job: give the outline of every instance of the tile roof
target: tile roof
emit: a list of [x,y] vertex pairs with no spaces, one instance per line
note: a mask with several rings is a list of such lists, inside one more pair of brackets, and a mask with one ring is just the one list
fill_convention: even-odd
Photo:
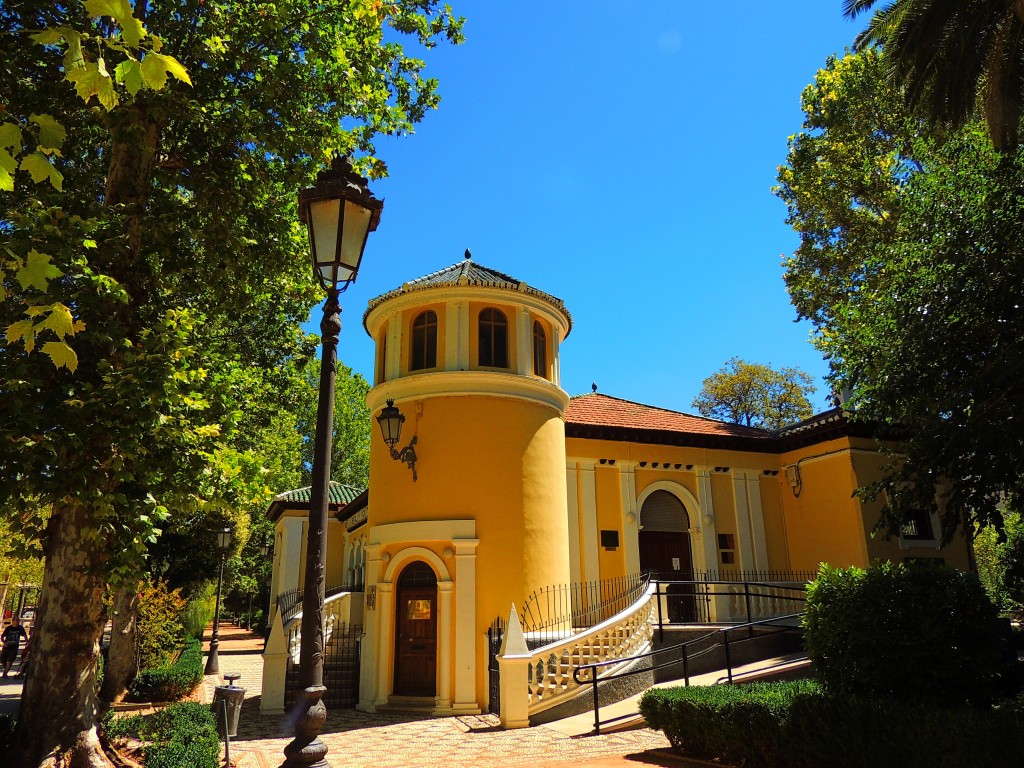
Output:
[[465,258],[450,266],[405,283],[400,287],[370,300],[363,318],[364,328],[368,314],[377,306],[397,296],[420,290],[438,287],[451,286],[494,287],[515,291],[539,298],[550,304],[566,316],[569,323],[567,331],[571,330],[572,318],[561,299],[531,286],[509,275],[474,262],[467,249]]
[[[329,503],[342,505],[349,503],[362,493],[362,489],[330,480],[329,489]],[[286,491],[275,496],[274,501],[309,504],[311,495],[311,486],[297,489]]]
[[565,415],[568,433],[570,425],[585,427],[604,427],[618,429],[678,433],[692,435],[750,438],[771,440],[774,436],[768,431],[646,405],[598,393],[593,393],[572,397]]

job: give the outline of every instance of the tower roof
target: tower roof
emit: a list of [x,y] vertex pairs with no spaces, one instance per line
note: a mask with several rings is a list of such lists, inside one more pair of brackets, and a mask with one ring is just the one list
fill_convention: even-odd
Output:
[[364,328],[368,316],[376,307],[395,297],[421,290],[451,286],[488,287],[514,291],[541,299],[555,308],[566,317],[568,324],[566,336],[571,329],[572,319],[562,300],[550,294],[535,288],[505,273],[495,270],[473,261],[467,249],[465,258],[445,268],[407,282],[400,287],[379,296],[369,301],[367,309],[363,316]]

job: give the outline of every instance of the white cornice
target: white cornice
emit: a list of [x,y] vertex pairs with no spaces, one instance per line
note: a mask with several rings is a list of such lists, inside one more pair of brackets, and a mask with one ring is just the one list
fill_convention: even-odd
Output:
[[548,406],[562,416],[569,402],[569,395],[560,388],[545,379],[491,371],[443,371],[412,374],[373,387],[365,400],[372,413],[383,407],[387,399],[392,399],[398,404],[427,398],[447,396],[481,396],[522,400]]

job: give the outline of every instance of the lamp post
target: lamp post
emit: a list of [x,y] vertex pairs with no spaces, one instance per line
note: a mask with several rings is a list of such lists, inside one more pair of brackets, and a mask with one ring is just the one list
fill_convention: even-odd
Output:
[[314,449],[302,608],[299,681],[302,692],[291,714],[295,736],[283,750],[286,757],[283,768],[306,766],[326,767],[327,746],[317,737],[327,714],[322,698],[326,690],[323,684],[323,607],[325,592],[326,537],[338,339],[341,327],[339,296],[357,276],[367,237],[378,225],[384,201],[372,197],[365,180],[354,171],[349,158],[339,158],[332,163],[331,170],[319,173],[315,187],[299,192],[299,219],[307,225],[315,275],[327,294],[322,323],[322,355]]
[[218,655],[219,641],[219,623],[224,564],[227,554],[231,547],[232,533],[230,528],[226,527],[216,533],[217,543],[217,548],[220,558],[218,581],[215,605],[215,615],[210,647],[204,675],[219,674],[219,659]]
[[[270,607],[273,597],[271,593],[271,584],[272,574],[267,580],[268,601],[266,606],[266,610],[264,616],[264,621],[265,627],[269,627]],[[272,542],[270,538],[266,538],[260,546],[260,552],[261,556],[264,560],[271,554],[272,548]]]

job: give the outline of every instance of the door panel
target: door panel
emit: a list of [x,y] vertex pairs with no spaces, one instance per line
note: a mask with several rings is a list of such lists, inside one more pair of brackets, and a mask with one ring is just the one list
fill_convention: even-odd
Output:
[[[692,558],[689,533],[683,532],[653,531],[640,531],[638,536],[639,552],[641,570],[654,572],[661,579],[686,580],[693,580]],[[666,600],[669,622],[691,622],[696,620],[696,606],[692,587],[684,585],[675,585],[668,587],[669,596]]]
[[394,693],[399,695],[422,696],[432,696],[436,694],[437,608],[437,587],[400,587],[397,602]]

